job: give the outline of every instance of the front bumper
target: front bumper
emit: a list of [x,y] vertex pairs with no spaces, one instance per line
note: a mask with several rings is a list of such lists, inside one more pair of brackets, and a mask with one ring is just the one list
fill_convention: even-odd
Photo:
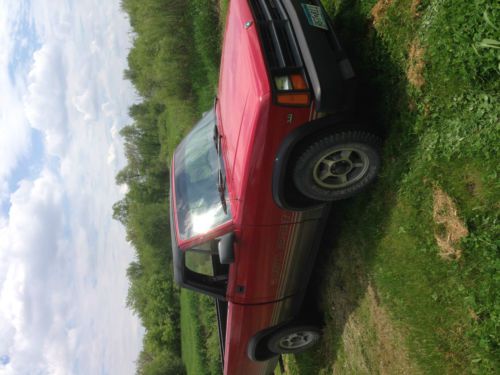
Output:
[[[304,71],[308,77],[311,89],[314,96],[316,110],[320,112],[337,112],[351,109],[353,105],[356,85],[356,76],[333,30],[331,22],[319,0],[249,0],[253,10],[266,60],[271,76],[288,71]],[[319,8],[323,15],[327,25],[327,30],[309,24],[303,4],[312,5]]]

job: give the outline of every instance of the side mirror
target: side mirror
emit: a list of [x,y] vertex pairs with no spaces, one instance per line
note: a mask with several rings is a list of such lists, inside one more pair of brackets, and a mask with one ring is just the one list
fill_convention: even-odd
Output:
[[234,233],[230,233],[221,237],[218,244],[218,252],[221,265],[222,264],[230,264],[234,262]]

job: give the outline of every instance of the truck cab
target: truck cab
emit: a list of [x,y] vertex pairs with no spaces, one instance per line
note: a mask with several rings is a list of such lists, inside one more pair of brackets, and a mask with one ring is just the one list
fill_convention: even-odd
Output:
[[321,327],[299,315],[332,201],[348,198],[365,189],[376,177],[380,164],[378,139],[367,126],[358,122],[352,104],[356,80],[355,75],[335,35],[330,21],[320,2],[315,0],[231,0],[224,38],[218,95],[213,108],[208,111],[177,148],[172,159],[170,205],[174,278],[180,286],[211,296],[216,300],[224,374],[272,374],[280,354],[300,352],[312,346],[320,337]]

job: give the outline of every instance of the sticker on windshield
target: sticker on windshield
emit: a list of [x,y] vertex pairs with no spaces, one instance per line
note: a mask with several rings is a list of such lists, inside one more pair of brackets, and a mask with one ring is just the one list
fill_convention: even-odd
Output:
[[301,3],[305,14],[310,25],[323,29],[328,30],[328,26],[324,15],[321,7],[315,5]]

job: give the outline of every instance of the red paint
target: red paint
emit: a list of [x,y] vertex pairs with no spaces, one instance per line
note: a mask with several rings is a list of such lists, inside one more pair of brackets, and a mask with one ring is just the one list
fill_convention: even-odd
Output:
[[[292,319],[296,312],[292,308],[293,296],[305,286],[300,277],[300,268],[312,240],[317,223],[323,213],[319,208],[301,213],[284,210],[277,206],[272,195],[273,162],[280,146],[287,135],[295,129],[311,120],[315,114],[314,107],[286,107],[274,105],[267,71],[256,27],[245,28],[245,23],[254,19],[246,0],[232,0],[230,4],[222,58],[216,115],[222,146],[232,220],[211,231],[178,243],[180,249],[187,249],[194,245],[233,231],[235,235],[235,261],[230,267],[227,294],[228,312],[224,374],[250,375],[271,373],[276,361],[252,362],[247,355],[248,341],[260,331]],[[180,238],[176,219],[176,238]],[[175,180],[171,188],[175,191]],[[299,246],[303,251],[297,254]],[[172,171],[176,168],[173,162]]]
[[[295,128],[308,121],[311,113],[311,108],[290,108],[274,106],[263,56],[255,26],[245,30],[243,25],[253,18],[245,1],[232,1],[226,29],[217,107],[218,122],[223,138],[223,145],[234,226],[238,234],[235,247],[236,261],[231,265],[227,296],[229,303],[224,374],[264,374],[270,364],[266,362],[252,362],[246,354],[249,340],[258,332],[282,322],[273,319],[273,311],[282,309],[283,303],[271,303],[284,297],[284,293],[279,291],[280,282],[286,267],[286,260],[292,250],[292,232],[298,230],[298,225],[291,224],[300,222],[300,214],[283,210],[276,205],[272,196],[272,183],[273,161],[284,138]],[[237,286],[244,286],[245,290],[242,294],[236,291]],[[293,115],[293,123],[289,125],[287,121],[289,114]],[[292,318],[286,314],[282,318]]]

